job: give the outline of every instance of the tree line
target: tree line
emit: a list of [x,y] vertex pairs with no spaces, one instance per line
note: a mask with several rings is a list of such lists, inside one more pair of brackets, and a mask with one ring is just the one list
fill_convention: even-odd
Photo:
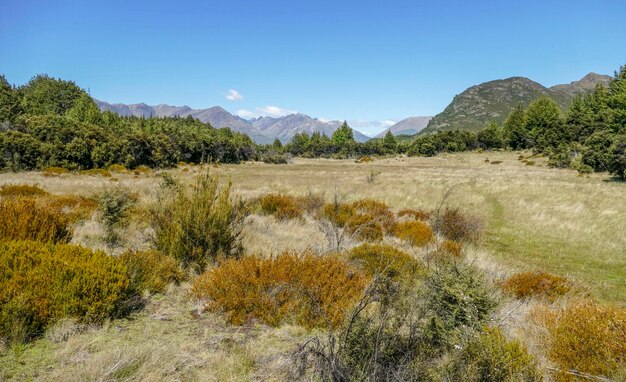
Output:
[[412,139],[396,137],[388,131],[384,138],[371,140],[365,143],[355,143],[350,129],[345,122],[330,138],[317,132],[310,136],[305,133],[298,133],[284,148],[279,142],[264,149],[290,153],[296,156],[341,158],[368,155],[406,154],[410,156],[434,156],[443,152],[458,152],[481,149],[488,150],[518,150],[529,149],[548,156],[550,166],[575,169],[582,173],[607,171],[620,179],[626,179],[626,65],[617,72],[607,88],[599,84],[590,94],[576,96],[568,110],[564,114],[555,101],[546,96],[536,99],[526,108],[518,104],[502,125],[492,122],[483,130],[476,133],[463,130],[445,131],[427,135],[417,135]]
[[0,169],[16,171],[37,169],[54,166],[73,169],[105,168],[113,164],[120,164],[132,168],[140,166],[159,167],[171,167],[180,162],[196,163],[209,162],[236,163],[245,160],[257,159],[257,147],[247,135],[234,132],[227,128],[218,129],[192,118],[148,118],[121,116],[111,112],[101,112],[91,97],[73,82],[52,78],[46,75],[37,75],[23,86],[15,87],[8,83],[4,76],[0,76]]

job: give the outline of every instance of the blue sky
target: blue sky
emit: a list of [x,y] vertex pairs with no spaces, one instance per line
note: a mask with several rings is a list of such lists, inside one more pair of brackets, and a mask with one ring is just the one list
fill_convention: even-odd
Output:
[[110,102],[187,105],[197,109],[217,105],[242,115],[276,115],[296,111],[324,119],[347,119],[366,134],[381,131],[383,122],[439,113],[454,96],[470,86],[487,80],[523,75],[548,86],[575,81],[591,71],[610,74],[626,62],[626,1],[452,1],[242,1],[58,1],[0,0],[0,70],[11,83],[22,84],[38,72],[75,81],[80,87],[89,88],[93,97]]

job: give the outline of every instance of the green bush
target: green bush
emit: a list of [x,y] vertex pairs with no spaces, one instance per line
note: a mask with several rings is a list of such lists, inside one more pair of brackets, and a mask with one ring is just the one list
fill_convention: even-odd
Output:
[[138,199],[138,195],[125,188],[119,186],[114,188],[103,191],[97,197],[98,203],[99,219],[102,223],[105,229],[105,240],[108,245],[113,246],[119,243],[121,238],[116,230],[126,225],[130,210],[136,203]]
[[473,336],[463,345],[462,349],[455,354],[450,363],[449,370],[446,376],[445,380],[472,382],[538,382],[543,381],[543,375],[538,369],[537,363],[533,356],[529,354],[526,348],[516,340],[508,341],[499,329],[487,327],[481,334]]
[[47,244],[30,241],[0,242],[0,338],[9,342],[21,342],[42,334],[46,327],[62,318],[72,318],[82,323],[97,323],[109,318],[119,316],[127,312],[132,306],[130,302],[134,291],[130,284],[126,267],[112,257],[77,246],[61,244]]
[[483,326],[498,304],[498,299],[493,287],[488,285],[480,271],[471,266],[460,263],[449,262],[442,264],[437,268],[426,278],[424,296],[428,308],[431,313],[429,331],[434,344],[451,344],[457,341],[462,332],[468,330],[477,330]]
[[207,172],[198,176],[190,191],[183,188],[165,189],[159,196],[157,203],[151,211],[153,228],[155,233],[154,237],[156,248],[163,253],[176,259],[185,267],[190,267],[201,272],[208,263],[220,257],[240,256],[242,249],[240,238],[243,222],[248,213],[248,209],[241,199],[232,195],[230,184],[220,188],[218,182],[218,177]]

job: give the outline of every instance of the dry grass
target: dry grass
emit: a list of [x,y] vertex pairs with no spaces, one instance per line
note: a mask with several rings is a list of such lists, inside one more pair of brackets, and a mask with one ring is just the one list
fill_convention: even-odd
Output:
[[[381,200],[393,210],[433,211],[438,207],[444,195],[448,194],[444,208],[460,208],[484,219],[486,228],[480,248],[472,245],[462,247],[462,256],[482,269],[492,281],[518,272],[540,270],[563,275],[577,283],[589,285],[594,296],[624,306],[626,302],[626,233],[626,206],[623,202],[626,185],[609,181],[602,173],[580,178],[575,171],[548,169],[543,158],[534,158],[535,166],[527,166],[516,159],[518,154],[493,152],[489,159],[502,162],[492,167],[481,154],[466,153],[427,158],[393,158],[376,160],[365,167],[349,160],[295,159],[289,166],[254,163],[220,166],[214,170],[222,179],[233,181],[233,191],[251,199],[270,193],[292,195],[324,195],[327,203],[336,195],[341,203],[349,204],[360,199]],[[48,337],[22,348],[0,350],[0,380],[162,380],[212,380],[219,381],[286,380],[286,360],[295,343],[310,335],[302,328],[290,326],[275,328],[260,326],[231,327],[210,312],[196,317],[192,312],[198,308],[187,300],[188,286],[170,287],[168,293],[151,297],[147,309],[133,316],[132,320],[117,320],[101,328],[76,327],[64,321],[50,330]],[[279,221],[272,217],[254,215],[247,218],[242,231],[244,252],[264,254],[311,250],[318,254],[325,250],[325,235],[306,213],[303,219]],[[40,172],[0,174],[0,185],[13,184],[38,185],[56,197],[78,195],[87,198],[111,186],[109,178],[71,173],[49,178]],[[138,193],[141,210],[155,201],[155,191],[163,180],[159,172],[115,172],[120,184]],[[537,300],[508,301],[502,311],[506,333],[530,340],[533,332],[527,326],[527,315]],[[75,224],[73,241],[94,248],[104,248],[102,227],[86,212],[86,219]],[[152,232],[141,216],[135,216],[124,234],[128,238],[125,250],[147,249]],[[188,186],[202,170],[196,165],[166,172]],[[367,176],[373,171],[378,174],[374,184],[367,184]],[[539,344],[527,341],[533,353],[540,354]],[[421,219],[405,212],[399,221]],[[312,204],[311,211],[321,202],[318,197]]]
[[[287,166],[252,162],[239,165],[222,165],[216,170],[223,178],[232,180],[234,189],[246,197],[257,197],[270,193],[326,195],[327,200],[337,193],[343,203],[368,198],[379,200],[396,209],[408,208],[429,211],[437,206],[446,192],[450,190],[447,205],[476,213],[486,221],[484,244],[494,259],[519,271],[541,269],[548,272],[562,274],[591,286],[594,294],[599,298],[625,304],[626,286],[623,281],[626,277],[626,206],[623,202],[626,184],[608,181],[608,176],[600,173],[580,178],[575,170],[548,169],[545,158],[533,158],[537,165],[529,167],[517,160],[519,153],[492,152],[489,159],[503,162],[496,166],[486,164],[481,153],[460,153],[428,158],[393,158],[378,160],[365,167],[350,160],[304,159],[297,158]],[[0,174],[0,184],[39,184],[50,193],[91,195],[102,190],[110,184],[106,178],[73,174],[48,178],[39,172]],[[143,203],[154,199],[153,191],[162,180],[155,173],[135,178],[133,174],[119,174],[119,183],[139,193]],[[318,236],[275,244],[270,236],[263,240],[279,251],[319,246]],[[186,184],[191,184],[200,167],[190,167],[188,172],[174,170],[169,172]],[[379,173],[376,185],[367,185],[366,176],[373,170]],[[278,237],[291,237],[290,233],[281,232]],[[301,230],[294,225],[279,226]]]

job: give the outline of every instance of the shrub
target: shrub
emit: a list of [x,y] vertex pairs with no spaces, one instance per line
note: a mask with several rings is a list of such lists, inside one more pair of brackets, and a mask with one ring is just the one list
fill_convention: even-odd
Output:
[[62,175],[70,173],[69,172],[69,170],[65,168],[61,167],[46,167],[43,171],[43,175],[46,176],[58,176]]
[[12,197],[27,197],[48,195],[48,192],[35,185],[17,184],[7,184],[0,187],[0,196],[7,198]]
[[463,259],[462,246],[461,244],[454,241],[449,240],[445,240],[439,244],[436,250],[428,255],[428,261],[433,260],[437,262],[459,261]]
[[324,199],[323,195],[317,195],[310,192],[304,196],[296,197],[296,202],[300,209],[307,212],[307,213],[312,214],[319,212],[324,205]]
[[351,205],[357,214],[368,217],[372,220],[381,225],[386,232],[392,232],[396,223],[394,215],[388,206],[383,202],[371,199],[363,199],[353,202]]
[[366,163],[373,162],[375,159],[373,157],[366,155],[359,158],[354,162],[359,163]]
[[447,209],[437,217],[434,225],[436,230],[445,236],[447,239],[462,243],[466,242],[471,243],[478,241],[483,230],[483,224],[481,220],[476,217],[464,213],[457,209]]
[[146,174],[150,173],[152,171],[149,166],[143,165],[139,165],[133,169],[133,171],[135,175]]
[[70,222],[67,216],[58,210],[41,205],[31,199],[18,197],[12,199],[0,200],[0,237],[4,240],[31,240],[43,242],[65,243],[70,240],[72,235],[70,227]]
[[348,237],[363,241],[381,241],[385,232],[392,232],[396,223],[395,218],[393,214],[386,204],[370,199],[364,199],[349,204],[341,203],[337,201],[325,205],[318,218],[321,222],[321,227],[325,232],[330,245],[336,249],[340,247],[343,241]]
[[529,354],[526,348],[516,340],[508,341],[499,329],[487,327],[480,335],[473,336],[451,360],[450,367],[446,380],[473,382],[491,381],[496,382],[539,382],[544,380],[538,369],[537,363],[533,356]]
[[537,307],[532,313],[533,319],[546,327],[548,333],[547,344],[547,353],[551,361],[555,363],[560,370],[557,376],[557,380],[562,381],[578,380],[571,372],[585,373],[603,377],[623,376],[626,364],[626,309],[612,306],[603,306],[589,300],[578,300],[555,310],[550,310],[541,306]]
[[207,172],[198,176],[190,192],[183,188],[178,187],[172,188],[166,187],[159,196],[157,203],[151,211],[155,245],[158,250],[177,259],[185,267],[191,267],[197,270],[203,270],[207,263],[221,257],[238,256],[242,250],[240,238],[243,222],[248,213],[248,209],[241,199],[232,195],[230,183],[227,187],[218,188],[218,177],[211,175]]
[[500,164],[503,162],[501,161],[491,161],[490,164],[495,165]]
[[179,267],[177,261],[171,257],[154,250],[147,251],[130,251],[122,253],[118,258],[127,268],[130,281],[134,288],[140,292],[146,290],[152,293],[158,292],[162,292],[169,283],[179,283],[185,279],[185,274]]
[[98,202],[95,198],[72,195],[48,195],[34,200],[41,206],[50,208],[66,215],[69,221],[72,222],[79,220],[88,218],[98,206]]
[[475,330],[481,328],[498,304],[494,291],[487,283],[480,271],[468,265],[460,263],[444,263],[428,276],[426,280],[424,295],[428,309],[432,312],[429,331],[434,344],[458,342],[460,332],[471,329]]
[[110,171],[104,169],[96,168],[92,168],[94,169],[83,170],[79,171],[79,174],[84,175],[93,176],[112,177],[112,175]]
[[564,277],[544,272],[538,271],[536,272],[524,272],[515,274],[503,281],[500,285],[504,291],[513,295],[519,299],[523,299],[531,297],[542,297],[552,301],[556,300],[557,298],[566,294],[572,290],[572,283]]
[[257,319],[272,326],[293,322],[308,328],[317,327],[335,327],[343,322],[345,312],[360,296],[367,281],[364,275],[351,269],[347,264],[335,256],[318,256],[308,253],[296,255],[286,253],[272,258],[246,257],[239,259],[229,259],[222,262],[216,267],[199,276],[193,284],[193,293],[196,298],[207,301],[207,309],[224,312],[231,323],[238,325]]
[[280,194],[269,194],[261,197],[259,201],[261,211],[265,214],[272,215],[280,220],[302,218],[303,212],[299,206],[295,198],[291,196]]
[[138,198],[137,194],[133,193],[128,189],[121,187],[117,187],[103,191],[97,197],[98,201],[99,219],[105,227],[105,240],[108,245],[113,246],[119,243],[121,238],[117,232],[117,229],[125,226],[128,218],[130,209],[136,204]]
[[409,217],[415,220],[425,221],[430,219],[431,217],[431,213],[429,212],[417,209],[401,209],[397,214],[398,217]]
[[432,230],[428,225],[420,221],[407,221],[398,223],[395,228],[395,235],[399,238],[405,241],[414,247],[423,247],[432,241],[434,237]]
[[383,274],[391,279],[396,279],[404,275],[415,276],[423,269],[422,265],[408,254],[391,246],[382,244],[377,245],[367,244],[363,244],[350,250],[347,257],[352,261],[358,263],[365,271],[368,275]]
[[130,287],[126,269],[121,263],[101,252],[95,252],[78,246],[59,244],[47,244],[29,241],[0,243],[0,337],[11,342],[27,340],[42,333],[47,326],[62,318],[73,318],[82,323],[102,322],[106,318],[116,317],[128,311],[132,291]]
[[267,153],[269,154],[262,155],[261,158],[260,158],[262,162],[270,164],[288,164],[291,159],[289,155],[285,154],[273,153]]
[[113,164],[108,167],[108,171],[115,173],[129,173],[129,170],[124,166],[120,164]]

